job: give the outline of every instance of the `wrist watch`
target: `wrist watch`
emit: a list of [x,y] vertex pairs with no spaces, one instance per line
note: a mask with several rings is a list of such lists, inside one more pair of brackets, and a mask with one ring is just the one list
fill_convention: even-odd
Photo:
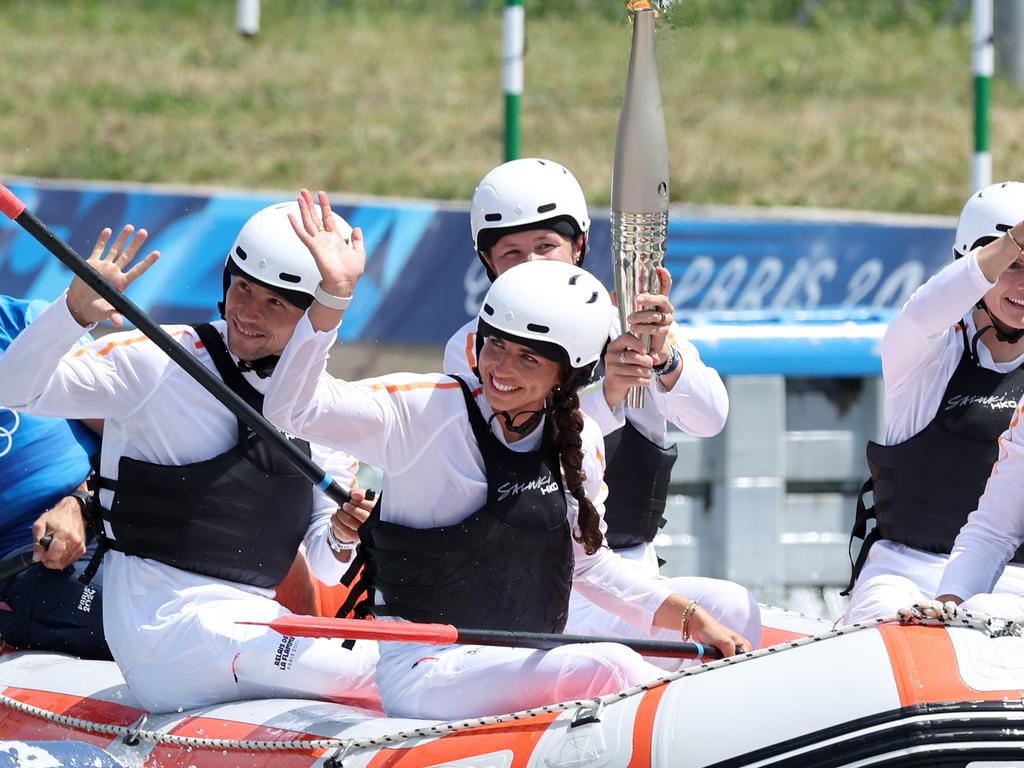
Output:
[[95,516],[95,498],[91,493],[76,489],[65,495],[76,499],[80,507],[81,513],[89,525],[93,525]]

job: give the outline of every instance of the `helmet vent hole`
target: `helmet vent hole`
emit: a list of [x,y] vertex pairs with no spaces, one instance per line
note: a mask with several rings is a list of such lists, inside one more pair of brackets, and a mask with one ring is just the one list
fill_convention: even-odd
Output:
[[239,259],[243,260],[243,261],[247,259],[247,254],[241,246],[237,246],[235,250],[236,254]]
[[484,216],[485,220],[489,222],[501,221],[503,217],[501,213],[489,213]]
[[576,274],[569,278],[568,284],[571,285],[576,285],[579,276],[580,275]]
[[290,273],[281,272],[278,276],[282,281],[297,284],[301,283],[301,277]]
[[537,213],[541,214],[549,212],[555,210],[557,207],[557,203],[551,202],[537,207]]
[[546,334],[550,332],[550,328],[549,326],[531,323],[527,323],[527,330],[529,330],[538,333],[542,333]]
[[598,300],[599,295],[597,291],[594,291],[589,299],[584,303],[591,304]]
[[495,315],[494,314],[494,310],[493,307],[488,304],[485,303],[483,306],[483,311],[487,314],[491,316]]
[[1001,232],[1007,232],[1012,228],[1013,224],[996,224],[995,229]]

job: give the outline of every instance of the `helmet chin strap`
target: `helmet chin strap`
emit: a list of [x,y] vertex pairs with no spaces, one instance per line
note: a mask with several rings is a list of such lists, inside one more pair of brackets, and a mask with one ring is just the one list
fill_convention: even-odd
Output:
[[271,376],[281,356],[273,355],[268,355],[253,361],[246,361],[239,359],[237,366],[242,373],[251,371],[256,373],[259,378],[267,378]]
[[513,418],[505,411],[497,411],[492,414],[491,419],[500,416],[508,430],[516,434],[524,434],[533,430],[545,414],[552,414],[564,405],[567,398],[574,390],[575,384],[578,379],[584,377],[578,371],[574,371],[563,384],[554,387],[550,392],[543,408],[532,412],[529,418],[521,424],[517,426],[513,424]]
[[976,351],[978,340],[983,333],[990,329],[994,330],[997,340],[1003,342],[1014,344],[1020,341],[1024,336],[1024,329],[1017,329],[1009,327],[996,318],[989,309],[983,300],[978,302],[977,307],[983,310],[989,319],[991,325],[984,327],[976,332],[972,345],[976,357]]
[[489,421],[499,416],[503,422],[506,429],[511,432],[518,435],[527,434],[535,428],[547,410],[547,408],[536,411],[533,411],[527,420],[518,426],[513,423],[513,418],[507,411],[495,411],[491,416]]

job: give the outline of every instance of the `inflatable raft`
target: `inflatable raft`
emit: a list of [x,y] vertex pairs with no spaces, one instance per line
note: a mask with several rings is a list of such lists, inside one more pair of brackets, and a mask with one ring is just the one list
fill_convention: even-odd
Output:
[[168,714],[148,715],[136,705],[115,664],[41,652],[11,652],[0,656],[0,765],[178,768],[304,767],[389,768],[456,766],[467,768],[532,768],[684,766],[967,766],[1024,765],[1024,641],[1013,624],[970,617],[908,625],[889,620],[833,629],[827,623],[777,610],[766,610],[766,639],[777,643],[744,656],[697,666],[599,700],[562,703],[528,711],[449,724],[388,717],[377,711],[324,702],[280,699],[239,702]]

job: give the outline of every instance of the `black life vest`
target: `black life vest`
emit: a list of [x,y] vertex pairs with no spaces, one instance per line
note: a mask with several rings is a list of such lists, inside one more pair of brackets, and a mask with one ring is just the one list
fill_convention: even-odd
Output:
[[[666,522],[664,515],[672,469],[677,458],[678,450],[676,444],[663,449],[645,437],[629,420],[627,414],[625,426],[604,436],[606,461],[605,478],[608,489],[604,517],[607,528],[606,539],[611,548],[617,550],[651,542]],[[604,380],[606,373],[603,357],[597,365],[589,383],[593,385]]]
[[605,436],[606,459],[605,480],[608,487],[608,496],[605,503],[606,538],[611,549],[622,549],[653,541],[659,529],[665,525],[664,515],[672,469],[677,458],[677,446],[663,448],[648,439],[627,419],[625,426]]
[[[566,622],[574,561],[560,462],[553,444],[553,426],[547,421],[539,449],[518,453],[502,443],[491,431],[477,407],[470,387],[456,376],[462,389],[471,425],[483,458],[489,488],[485,506],[458,523],[422,530],[379,520],[379,503],[360,531],[360,548],[343,583],[349,583],[362,564],[362,576],[338,614],[345,615],[359,597],[369,595],[356,608],[356,615],[398,616],[412,621],[449,623],[465,628],[550,632],[561,632]],[[379,592],[385,604],[373,605],[374,592]]]
[[[950,554],[956,537],[981,496],[998,454],[997,438],[1006,430],[1019,400],[1024,393],[1024,367],[1003,374],[980,366],[972,352],[964,323],[959,325],[965,349],[942,397],[937,413],[923,430],[901,443],[885,447],[870,440],[866,448],[870,475],[861,490],[851,542],[856,538],[864,539],[848,588],[848,592],[863,567],[870,545],[882,538],[936,554]],[[1012,562],[1024,563],[1024,549],[1019,549]],[[863,497],[872,490],[874,504],[868,508]],[[867,522],[874,518],[876,527],[867,535]]]
[[[312,484],[282,456],[239,420],[237,445],[224,453],[204,461],[176,466],[160,465],[125,457],[120,458],[117,481],[101,477],[100,486],[115,491],[110,510],[100,510],[115,538],[104,537],[105,547],[132,555],[154,559],[175,567],[213,577],[265,588],[276,587],[286,576],[309,525],[313,495]],[[247,383],[230,357],[221,336],[209,323],[194,326],[226,384],[259,412],[262,408],[263,396]],[[294,441],[309,456],[308,442]]]

